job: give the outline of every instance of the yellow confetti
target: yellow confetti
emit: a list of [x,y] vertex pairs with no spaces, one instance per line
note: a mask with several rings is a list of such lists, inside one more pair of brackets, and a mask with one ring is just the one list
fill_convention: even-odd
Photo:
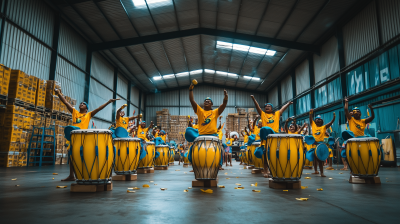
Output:
[[67,188],[67,186],[58,186],[55,188]]
[[251,184],[252,187],[255,187],[255,184]]
[[140,190],[140,188],[136,187],[132,187],[134,188],[127,188],[130,190]]
[[311,177],[305,177],[305,179],[311,179]]
[[199,189],[204,193],[213,193],[213,190],[209,189],[205,190],[203,189]]
[[16,181],[17,179],[16,177],[15,179],[11,179],[12,181]]
[[226,172],[223,174],[228,175],[228,173]]
[[261,192],[261,190],[251,190],[254,192]]
[[58,175],[58,173],[53,173],[53,175]]
[[184,192],[190,192],[188,190],[184,190]]
[[51,178],[54,180],[56,178]]
[[255,187],[259,186],[258,185],[257,181],[255,184]]
[[192,187],[188,187],[188,189],[192,189]]
[[238,178],[240,177],[235,177]]
[[286,192],[289,190],[282,190]]
[[244,189],[244,187],[235,187],[237,188],[233,188],[236,189]]
[[307,199],[309,198],[296,198],[296,200],[305,201],[309,200]]
[[155,181],[149,181],[151,183]]
[[225,186],[224,185],[220,185],[217,187],[221,188],[225,188]]
[[239,183],[234,184],[240,186],[242,185]]
[[338,174],[344,174],[342,172]]
[[307,174],[311,174],[309,173],[304,173]]
[[328,179],[332,179],[334,178],[330,178]]
[[150,186],[147,184],[145,184],[141,187],[145,188],[149,188]]
[[225,179],[229,179],[231,178],[227,178]]
[[305,189],[309,187],[307,186],[301,186],[301,189]]
[[180,169],[176,170],[174,171],[180,171]]
[[162,191],[167,190],[167,188],[160,188]]
[[323,189],[322,188],[318,188],[317,191],[323,191]]
[[135,191],[133,191],[127,190],[127,193],[135,193]]

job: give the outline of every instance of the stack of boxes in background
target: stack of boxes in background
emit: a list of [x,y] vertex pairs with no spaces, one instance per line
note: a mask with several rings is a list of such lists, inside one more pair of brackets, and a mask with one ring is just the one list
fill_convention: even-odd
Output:
[[[188,116],[184,115],[170,115],[168,109],[164,109],[161,111],[157,111],[156,114],[156,125],[167,132],[169,141],[173,140],[177,142],[185,141],[184,136],[185,131],[188,126]],[[193,119],[197,119],[197,116],[194,116]]]
[[2,65],[0,65],[0,95],[6,96],[8,93],[9,89],[9,85],[11,73],[11,69]]
[[[239,113],[229,113],[227,117],[226,118],[226,122],[225,126],[228,130],[232,132],[235,131],[239,133],[247,127],[248,127],[248,123],[250,119],[252,122],[256,115],[257,117],[257,113],[256,111],[255,113],[253,108],[248,108],[248,112],[243,108],[238,108],[237,111]],[[241,135],[239,139],[242,142],[244,139]]]
[[46,80],[39,79],[38,82],[37,90],[36,95],[36,102],[35,104],[36,108],[40,109],[40,110],[44,111],[45,106],[46,92],[46,88],[47,84]]

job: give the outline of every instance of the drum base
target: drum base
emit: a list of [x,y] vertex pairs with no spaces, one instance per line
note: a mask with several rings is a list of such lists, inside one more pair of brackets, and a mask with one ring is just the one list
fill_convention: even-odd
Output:
[[140,174],[154,173],[154,168],[147,168],[143,169],[137,169],[137,173]]
[[246,169],[254,169],[254,166],[247,166]]
[[92,185],[85,185],[73,183],[72,182],[70,191],[73,192],[86,192],[84,193],[91,192],[97,192],[108,191],[112,191],[113,187],[113,186],[112,182],[110,182],[106,184]]
[[360,177],[350,175],[349,182],[349,183],[358,184],[381,184],[380,178],[379,176],[364,178],[358,178]]
[[258,174],[262,173],[262,169],[252,169],[252,172],[250,173],[254,174]]
[[161,166],[163,167],[159,166],[161,167],[156,166],[154,169],[155,170],[168,170],[168,166]]
[[218,182],[218,178],[215,180],[196,180],[196,179],[192,181],[192,187],[217,187]]
[[278,189],[300,189],[301,187],[301,181],[293,182],[277,182],[273,181],[270,177],[269,182],[269,188]]
[[191,164],[183,164],[183,167],[187,167],[191,166]]
[[311,166],[304,166],[303,169],[313,169],[313,167]]
[[112,180],[115,181],[136,181],[137,179],[137,174],[133,174],[129,175],[118,175],[112,176]]
[[170,162],[169,165],[174,165],[174,162]]

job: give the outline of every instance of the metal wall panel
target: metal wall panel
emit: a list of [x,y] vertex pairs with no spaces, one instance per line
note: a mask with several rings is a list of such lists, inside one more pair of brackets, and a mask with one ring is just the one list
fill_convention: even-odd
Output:
[[147,95],[147,99],[146,106],[179,106],[179,90],[173,90],[175,91],[165,92],[164,94],[164,92],[153,94]]
[[289,100],[293,98],[292,78],[292,77],[293,76],[289,75],[281,82],[281,91],[282,103],[284,103]]
[[[198,86],[200,87],[195,87],[194,92],[194,98],[196,102],[200,105],[204,100],[207,97],[211,97],[214,106],[221,105],[223,101],[224,95],[224,88],[222,88],[211,86]],[[181,97],[180,102],[181,100],[181,106],[192,106],[190,105],[189,96],[189,90],[187,89],[181,89]],[[225,88],[227,90],[228,94],[228,102],[227,106],[235,106],[235,96],[234,91],[233,89]]]
[[8,2],[8,7],[6,15],[14,22],[42,41],[46,43],[47,45],[52,46],[52,38],[54,26],[54,16],[53,12],[43,1],[37,0],[13,0]]
[[142,94],[141,105],[140,106],[142,111],[146,109],[144,105],[145,105],[145,96],[146,95]]
[[59,40],[58,53],[66,58],[80,68],[84,70],[86,66],[87,44],[85,40],[72,28],[68,24],[62,20],[60,26]]
[[[250,97],[252,94],[260,105],[265,103],[267,101],[266,99],[266,95],[264,94],[254,93],[237,90],[233,93],[229,94],[229,98],[232,94],[235,94],[235,97],[234,102],[237,107],[248,108],[255,108],[254,103]],[[228,99],[231,100],[231,98]]]
[[[119,100],[117,100],[116,103],[116,110],[118,110],[122,105],[127,104],[127,101],[123,99]],[[123,110],[125,113],[126,115],[127,113],[127,108],[126,106]]]
[[112,122],[107,122],[94,118],[92,118],[89,126],[89,129],[92,129],[93,122],[95,127],[95,129],[109,129],[110,125],[111,127]]
[[268,103],[272,103],[274,107],[278,106],[278,87],[276,86],[268,92]]
[[99,53],[93,53],[91,68],[91,75],[108,87],[112,89],[113,89],[114,79],[114,67],[107,62]]
[[362,57],[376,49],[379,45],[378,26],[375,6],[375,2],[373,0],[369,5],[354,18],[348,23],[343,27],[343,37],[345,58],[346,66],[351,64]]
[[296,83],[296,95],[300,94],[306,90],[310,88],[310,81],[309,64],[308,60],[303,61],[300,65],[296,67],[295,71]]
[[[139,115],[138,114],[138,110],[139,112],[138,108],[131,104],[130,105],[130,112],[129,116]],[[135,111],[135,115],[134,113]]]
[[124,98],[127,99],[128,93],[128,81],[123,77],[119,74],[118,76],[117,83],[117,93]]
[[12,25],[6,22],[4,30],[3,45],[1,56],[1,63],[10,68],[13,69],[21,70],[30,75],[32,75],[45,80],[49,79],[50,65],[51,51],[47,48],[30,37]]
[[378,0],[379,6],[380,20],[381,24],[382,36],[382,40],[383,44],[385,43],[399,34],[400,34],[400,1],[396,0],[380,0],[379,2]]
[[[109,90],[93,79],[91,79],[90,84],[89,108],[90,112],[91,111],[99,107],[108,101],[108,100],[113,98],[113,92]],[[96,114],[96,118],[97,117],[110,121],[112,120],[112,104],[110,104],[102,110]]]
[[131,100],[130,98],[131,103],[137,106],[139,106],[139,89],[135,87],[131,87]]
[[321,55],[319,56],[315,54],[313,56],[314,63],[315,83],[317,83],[322,80],[339,71],[340,67],[339,66],[339,60],[338,47],[337,38],[334,36],[331,38],[322,46],[321,51]]
[[84,95],[85,83],[81,80],[85,80],[85,73],[82,72],[78,69],[70,64],[60,57],[58,57],[57,60],[57,64],[55,80],[59,81],[61,84],[62,91],[65,95],[77,100],[77,102],[78,106],[80,102],[84,101]]

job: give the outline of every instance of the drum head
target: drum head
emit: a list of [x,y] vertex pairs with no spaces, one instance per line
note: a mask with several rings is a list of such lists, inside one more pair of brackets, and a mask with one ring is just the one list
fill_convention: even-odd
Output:
[[139,142],[141,140],[138,138],[115,138],[112,140],[117,141],[135,141]]
[[80,130],[75,130],[71,132],[71,134],[75,134],[88,133],[101,133],[112,134],[112,131],[107,129],[78,129]]
[[346,141],[349,142],[360,142],[375,141],[379,141],[379,139],[374,137],[366,137],[364,138],[351,138]]
[[158,145],[154,147],[158,148],[160,147],[164,148],[162,147],[168,147],[168,145]]
[[155,143],[153,142],[146,142],[147,145],[155,145]]
[[219,138],[214,136],[201,136],[197,137],[194,141],[194,142],[208,140],[219,141]]
[[324,161],[328,158],[329,154],[329,150],[327,146],[324,144],[320,144],[316,147],[315,151],[316,155],[319,160]]
[[251,144],[257,146],[261,145],[261,142],[254,142]]
[[298,138],[302,138],[303,136],[299,134],[271,134],[267,136],[269,137],[267,138],[283,138],[287,137]]

